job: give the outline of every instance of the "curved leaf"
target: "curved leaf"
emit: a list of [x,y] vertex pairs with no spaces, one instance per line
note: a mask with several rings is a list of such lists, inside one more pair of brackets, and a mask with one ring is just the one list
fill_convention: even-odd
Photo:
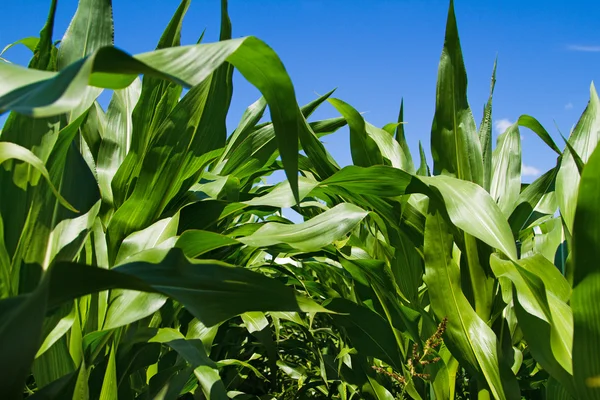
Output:
[[358,111],[348,104],[338,99],[333,98],[328,100],[344,117],[348,123],[350,130],[350,143],[352,159],[355,166],[368,167],[375,165],[382,165],[383,161],[381,153],[377,145],[367,133],[365,121]]
[[65,200],[54,185],[53,185],[48,172],[45,167],[43,162],[29,150],[16,144],[8,142],[0,142],[0,164],[1,164],[10,159],[14,159],[26,162],[40,172],[47,181],[52,191],[60,203],[66,208],[74,212],[78,212],[75,208],[68,203],[66,199]]
[[157,263],[141,262],[132,262],[109,270],[68,262],[59,262],[52,268],[49,299],[49,308],[83,295],[109,289],[125,289],[157,293],[171,297],[185,305],[188,311],[207,326],[213,326],[234,316],[251,311],[326,311],[308,299],[296,299],[293,290],[275,280],[243,268],[238,268],[216,261],[197,261],[191,262],[177,249],[172,249],[165,255],[164,251],[156,251],[155,258]]
[[253,37],[247,37],[214,43],[162,49],[132,57],[121,51],[110,47],[101,48],[86,58],[73,63],[59,74],[45,73],[0,64],[0,78],[18,77],[17,81],[6,87],[0,87],[0,113],[8,109],[34,116],[56,115],[78,107],[81,100],[81,91],[89,84],[94,86],[115,89],[127,87],[139,73],[153,75],[190,87],[199,84],[226,61],[237,67],[243,76],[260,90],[269,104],[278,143],[286,173],[296,196],[297,160],[299,132],[309,129],[299,111],[291,81],[276,53],[261,41]]
[[[566,280],[554,266],[541,255],[519,260],[515,263],[492,255],[490,265],[496,277],[508,280],[499,279],[503,289],[509,293],[514,284],[513,299],[520,328],[523,332],[531,351],[537,362],[568,389],[572,391],[572,359],[571,350],[573,343],[573,333],[572,329],[573,319],[571,310],[567,303],[570,289]],[[510,298],[504,300],[510,302]]]
[[449,216],[453,224],[467,233],[481,240],[487,244],[501,251],[512,259],[516,259],[516,251],[515,242],[509,225],[502,213],[487,192],[479,186],[472,183],[444,176],[436,176],[434,177],[420,177],[422,181],[438,190],[443,198]]
[[276,223],[267,223],[249,236],[237,239],[241,242],[254,247],[264,247],[284,243],[302,251],[310,251],[317,250],[342,238],[367,216],[367,212],[357,206],[347,203],[342,203],[327,211],[303,223],[291,225]]

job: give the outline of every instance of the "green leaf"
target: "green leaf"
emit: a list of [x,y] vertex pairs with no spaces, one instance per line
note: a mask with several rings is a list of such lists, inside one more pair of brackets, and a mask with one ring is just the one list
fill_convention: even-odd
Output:
[[405,123],[404,118],[404,105],[402,98],[398,118],[398,124],[395,131],[395,139],[399,144],[406,159],[407,172],[411,173],[415,173],[414,165],[408,144],[406,140],[404,127]]
[[249,333],[253,333],[261,331],[270,325],[264,313],[260,312],[248,312],[241,315],[241,317]]
[[538,120],[528,115],[521,115],[517,121],[517,125],[525,127],[531,130],[536,134],[555,152],[560,156],[562,153],[550,135],[541,124]]
[[318,186],[325,188],[332,186],[336,188],[341,188],[351,193],[359,193],[365,195],[372,195],[384,197],[396,197],[405,194],[408,186],[414,181],[413,176],[399,169],[386,166],[375,166],[366,168],[355,166],[349,166],[344,168],[329,178],[321,182]]
[[267,223],[251,235],[237,239],[243,243],[255,247],[264,247],[283,243],[302,251],[313,251],[343,238],[367,216],[368,212],[352,204],[343,203],[303,223],[291,225],[276,223]]
[[483,162],[481,145],[477,132],[474,119],[467,101],[467,78],[460,45],[453,2],[451,0],[448,16],[444,46],[439,66],[436,96],[436,107],[431,136],[431,149],[434,162],[434,175],[443,174],[470,181],[482,186],[484,179]]
[[431,175],[429,167],[427,164],[427,162],[424,150],[422,145],[420,141],[419,142],[420,164],[419,168],[416,172],[417,175],[422,176],[429,176]]
[[[222,174],[231,174],[241,178],[255,175],[259,169],[272,163],[277,157],[276,135],[272,123],[256,125],[264,113],[264,101],[259,101],[247,109],[240,124],[241,130],[238,137],[236,131],[229,140],[226,152],[220,157],[225,160],[225,164],[214,170]],[[345,124],[345,120],[341,118],[309,123],[312,130],[317,134],[326,134],[334,131]],[[300,108],[302,114],[306,118],[331,95],[331,91]],[[312,146],[311,150],[318,152],[319,157],[328,157],[323,154],[324,149],[316,149],[323,146],[305,131],[304,143]],[[332,166],[321,166],[327,168]]]
[[28,37],[21,39],[14,42],[10,44],[5,46],[0,53],[0,59],[4,53],[11,48],[18,45],[23,45],[26,47],[33,53],[37,47],[39,43],[40,39],[37,37]]
[[57,4],[57,0],[52,0],[51,3],[50,8],[46,22],[40,33],[40,37],[34,50],[34,56],[28,67],[42,70],[55,71],[57,67],[57,48],[52,44],[54,26]]
[[[86,58],[75,62],[55,76],[18,68],[11,66],[0,65],[0,78],[19,76],[18,80],[8,87],[0,88],[0,112],[11,109],[21,113],[38,116],[55,115],[76,108],[82,100],[80,94],[88,82],[94,86],[116,89],[127,87],[139,73],[155,75],[188,86],[193,86],[203,81],[226,61],[233,65],[253,84],[263,93],[269,105],[279,147],[286,173],[296,194],[298,139],[300,132],[308,132],[308,127],[298,108],[292,83],[278,57],[267,45],[252,36],[215,43],[163,49],[131,57],[121,51],[108,47],[100,49]],[[186,60],[193,60],[189,65]]]
[[489,187],[489,191],[491,196],[497,203],[504,215],[508,218],[514,209],[515,205],[520,193],[521,183],[521,139],[519,130],[517,124],[513,124],[502,134],[498,137],[497,144],[492,157],[492,178]]
[[555,167],[544,174],[529,185],[522,191],[516,201],[514,202],[515,206],[509,218],[509,223],[514,234],[518,234],[523,228],[524,230],[526,224],[534,214],[534,210],[546,194],[554,191],[554,186],[558,168]]
[[76,317],[76,308],[72,306],[65,306],[67,311],[63,312],[58,312],[45,319],[44,324],[44,330],[48,329],[47,327],[51,326],[50,332],[43,332],[47,333],[36,355],[36,358],[40,356],[71,329]]
[[[593,84],[590,89],[590,100],[580,119],[576,125],[569,139],[571,146],[580,157],[583,162],[587,162],[600,140],[600,100]],[[562,217],[565,223],[565,229],[568,235],[572,235],[580,178],[576,163],[572,153],[570,151],[564,153],[556,180],[556,185],[557,197]]]
[[41,356],[36,358],[32,366],[32,373],[35,379],[37,387],[44,387],[59,379],[72,373],[76,368],[70,355],[68,349],[68,345],[67,338],[63,336],[58,340],[45,352]]
[[41,342],[42,326],[47,307],[48,289],[48,280],[43,280],[42,284],[36,290],[29,294],[5,299],[0,301],[0,352],[2,356],[0,360],[0,371],[2,378],[0,382],[0,391],[6,399],[21,399],[25,382],[30,373],[30,368]]
[[377,380],[377,374],[372,368],[372,364],[367,361],[366,357],[358,355],[352,355],[350,361],[351,369],[344,364],[342,366],[342,373],[344,380],[358,387],[360,391],[358,394],[366,398],[377,400],[393,400],[394,396]]
[[206,326],[198,320],[194,318],[188,325],[188,329],[186,335],[186,339],[197,339],[201,340],[204,346],[206,353],[210,354],[212,346],[218,331],[219,326],[217,325],[210,327]]
[[108,299],[108,306],[103,324],[99,329],[107,330],[131,324],[148,316],[153,314],[157,311],[165,304],[166,300],[165,296],[157,293],[145,293],[136,291],[115,289],[110,291]]
[[439,319],[448,318],[445,343],[459,362],[473,374],[482,374],[490,388],[494,397],[498,399],[508,399],[519,398],[519,389],[516,379],[510,370],[504,371],[505,366],[500,362],[497,352],[497,337],[491,329],[475,312],[461,290],[460,269],[452,257],[453,245],[452,236],[439,212],[427,216],[425,232],[424,252],[425,264],[425,271],[424,280],[427,285],[432,308]]
[[[112,183],[117,206],[121,205],[129,194],[130,180],[146,150],[148,144],[156,132],[157,128],[161,125],[178,102],[183,88],[175,83],[150,75],[144,75],[142,83],[142,88],[139,100],[133,112],[132,119],[132,134],[130,152],[124,161],[124,166],[118,170],[115,178]],[[179,46],[183,19],[190,4],[190,0],[182,0],[180,4],[162,35],[156,49],[161,49]]]
[[113,35],[114,31],[112,15],[112,6],[110,0],[80,0],[75,14],[66,32],[61,41],[60,49],[58,55],[58,66],[59,70],[65,69],[69,65],[103,47],[112,45],[114,40]]
[[65,200],[54,185],[53,185],[48,172],[45,167],[43,161],[38,158],[29,150],[16,144],[8,142],[0,142],[0,165],[10,159],[20,160],[31,166],[41,173],[48,183],[52,191],[61,204],[66,208],[74,212],[78,212],[75,208],[68,203],[66,199]]
[[[261,196],[254,197],[254,198],[243,203],[251,206],[268,206],[280,208],[287,208],[291,207],[296,203],[289,183],[287,180],[276,185],[267,193]],[[301,200],[310,194],[312,190],[319,185],[316,181],[303,177],[299,177],[299,196]]]
[[[513,289],[513,299],[520,329],[522,330],[531,352],[535,358],[546,371],[561,382],[567,389],[572,391],[572,358],[571,349],[573,345],[573,318],[571,310],[567,303],[570,293],[570,289],[567,281],[553,265],[539,254],[532,257],[519,260],[515,263],[511,261],[503,260],[492,254],[490,265],[497,278],[506,278],[507,280],[499,279],[503,289],[509,293]],[[511,298],[504,298],[505,302],[510,303]]]
[[233,246],[240,243],[236,240],[213,232],[197,230],[187,230],[177,240],[175,247],[182,249],[185,255],[190,258],[195,258],[205,253],[222,247]]
[[402,357],[399,352],[394,335],[387,321],[379,315],[365,307],[344,299],[336,298],[325,305],[330,310],[339,313],[332,316],[335,323],[344,328],[350,338],[352,346],[356,348],[363,355],[377,358],[387,363],[392,366],[397,370],[401,370],[401,363]]
[[500,250],[513,259],[516,258],[516,249],[512,233],[505,217],[487,192],[479,186],[469,182],[446,176],[422,177],[415,177],[403,171],[385,166],[378,166],[366,168],[350,166],[345,168],[320,184],[321,188],[334,187],[336,191],[340,188],[351,195],[355,193],[376,195],[384,197],[395,197],[409,193],[422,193],[430,197],[437,197],[429,188],[435,188],[439,193],[445,204],[446,211],[454,225],[491,246]]
[[565,143],[566,147],[573,158],[573,160],[577,166],[577,170],[581,176],[582,170],[583,172],[584,163],[580,156],[577,153],[577,152],[572,146],[566,138],[560,134],[563,139]]
[[600,359],[596,356],[600,351],[600,272],[598,261],[599,257],[600,229],[600,214],[598,206],[600,202],[600,147],[596,147],[583,171],[579,190],[573,228],[573,239],[572,262],[574,266],[573,291],[571,302],[574,320],[573,355],[573,370],[577,394],[577,398],[586,399],[600,399]]
[[[112,14],[112,0],[80,0],[75,14],[61,41],[60,47],[58,51],[57,62],[58,70],[64,70],[70,65],[103,47],[114,45],[114,28]],[[68,120],[72,121],[87,110],[101,93],[103,89],[88,87],[78,93],[81,99],[80,104],[72,110]]]
[[130,234],[146,227],[158,219],[165,210],[170,201],[180,193],[188,190],[192,185],[195,177],[214,157],[212,150],[214,124],[219,124],[220,115],[209,113],[208,100],[212,90],[212,77],[190,90],[178,104],[160,128],[147,150],[132,194],[114,214],[107,229],[109,252],[111,259],[115,257],[123,239]]
[[62,207],[44,181],[34,188],[31,198],[31,203],[13,260],[12,279],[14,287],[20,285],[25,291],[29,284],[27,279],[21,280],[21,264],[37,264],[45,270],[57,259],[72,260],[80,251],[92,226],[99,209],[99,193],[96,180],[72,141],[86,115],[83,114],[62,130],[48,158],[47,164],[50,178],[54,187],[60,187],[62,194],[81,211],[81,213]]
[[557,380],[552,377],[551,376],[548,380],[546,387],[546,400],[573,400],[575,399]]
[[[229,163],[230,158],[238,156],[242,147],[244,147],[244,142],[248,140],[250,135],[264,114],[267,106],[265,98],[261,97],[254,103],[245,110],[237,127],[227,141],[226,147],[219,160],[218,164],[225,162]],[[229,169],[226,164],[216,172],[225,175],[230,173],[234,170],[230,165]]]
[[118,391],[117,384],[116,357],[116,350],[113,342],[110,348],[110,353],[106,370],[104,377],[100,394],[99,400],[109,400],[116,399]]
[[225,387],[219,375],[216,363],[209,358],[204,352],[203,347],[195,345],[195,341],[185,340],[179,332],[175,331],[173,337],[174,338],[164,339],[167,345],[174,349],[182,357],[194,368],[194,371],[205,397],[210,400],[226,400],[228,399]]
[[444,176],[436,176],[434,177],[420,177],[422,181],[438,190],[443,198],[447,212],[453,224],[467,233],[481,240],[490,246],[501,251],[510,258],[516,259],[516,246],[508,222],[487,192],[479,186],[472,183]]
[[376,165],[383,165],[382,155],[373,139],[367,134],[365,121],[358,111],[348,104],[338,99],[332,98],[328,100],[342,115],[346,120],[350,129],[350,141],[352,160],[355,166],[368,167]]
[[492,180],[492,176],[494,169],[492,169],[492,102],[496,79],[497,57],[495,58],[491,79],[489,98],[485,106],[483,115],[479,130],[479,137],[481,145],[484,176],[483,182],[484,180],[483,188],[489,191]]
[[175,216],[159,220],[150,226],[142,230],[135,232],[130,235],[123,241],[116,259],[115,264],[119,264],[128,258],[137,254],[145,250],[149,250],[157,247],[169,239],[173,238],[177,235],[180,217],[176,214]]
[[123,162],[128,152],[132,142],[133,128],[132,113],[140,97],[141,89],[141,84],[138,78],[130,86],[125,89],[115,91],[107,110],[106,119],[106,124],[103,136],[100,145],[97,158],[97,167],[98,183],[100,187],[103,200],[110,208],[114,207],[113,193],[111,183],[117,171]]
[[[109,289],[125,289],[159,293],[170,297],[185,305],[188,311],[207,326],[213,326],[234,316],[251,311],[326,311],[321,307],[307,299],[296,298],[293,290],[275,280],[243,268],[238,268],[216,261],[190,261],[185,258],[179,249],[172,249],[164,256],[164,251],[156,250],[156,263],[136,262],[125,264],[110,270],[66,262],[59,262],[52,268],[50,296],[49,304],[53,307],[83,295]],[[78,286],[71,283],[78,282]]]

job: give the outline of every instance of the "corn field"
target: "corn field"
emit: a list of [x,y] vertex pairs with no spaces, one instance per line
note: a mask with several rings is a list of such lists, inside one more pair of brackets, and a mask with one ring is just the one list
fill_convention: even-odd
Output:
[[[0,136],[0,399],[146,400],[203,399],[436,399],[600,399],[600,149],[600,100],[592,84],[589,103],[568,137],[558,144],[535,118],[524,114],[492,143],[492,104],[496,66],[482,122],[476,124],[467,100],[467,79],[453,6],[450,2],[430,136],[433,164],[428,166],[424,150],[412,155],[407,144],[402,105],[398,119],[380,128],[368,123],[360,112],[330,92],[300,107],[292,82],[277,54],[257,37],[233,38],[226,0],[222,0],[220,42],[181,45],[182,21],[191,0],[182,0],[154,51],[133,55],[114,47],[111,0],[82,0],[60,43],[52,42],[57,0],[52,0],[47,20],[38,37],[22,42],[33,52],[28,68],[0,60],[0,114],[9,113]],[[531,129],[556,155],[556,165],[529,185],[521,181],[521,128]],[[226,130],[234,68],[263,95],[243,113],[233,133]],[[320,139],[347,125],[353,165],[340,168]],[[340,117],[312,121],[311,114],[321,106],[334,107]],[[263,182],[276,171],[284,171],[287,180],[270,186]],[[113,91],[109,106],[103,109],[97,98],[105,90]],[[290,207],[304,218],[295,224],[282,215]]]

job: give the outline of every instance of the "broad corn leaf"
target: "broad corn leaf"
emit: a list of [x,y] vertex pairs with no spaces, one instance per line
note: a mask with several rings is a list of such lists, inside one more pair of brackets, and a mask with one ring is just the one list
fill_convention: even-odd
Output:
[[422,181],[438,190],[444,201],[449,216],[453,224],[467,233],[481,240],[490,246],[499,250],[511,258],[516,258],[516,249],[513,237],[508,223],[500,210],[486,191],[471,182],[467,182],[444,176],[420,177]]
[[[569,142],[573,148],[581,158],[583,162],[587,162],[600,140],[600,100],[593,83],[590,89],[590,100],[585,110],[569,138]],[[569,235],[572,235],[573,226],[575,214],[580,176],[576,163],[570,151],[566,151],[563,156],[556,180],[556,185],[557,197],[562,217],[565,222],[565,227]]]
[[474,120],[467,101],[467,80],[457,28],[453,2],[451,0],[446,29],[446,35],[438,72],[438,81],[436,93],[436,109],[431,134],[431,149],[434,162],[434,174],[443,174],[470,181],[482,186],[484,180],[482,151]]
[[369,214],[366,211],[352,204],[343,203],[303,223],[291,225],[276,223],[267,223],[251,235],[237,239],[243,243],[256,247],[268,246],[283,243],[302,251],[310,251],[318,249],[341,239]]
[[424,248],[425,256],[425,271],[424,280],[427,285],[433,311],[439,319],[448,318],[446,334],[448,339],[446,343],[453,355],[467,368],[473,373],[479,373],[484,376],[492,394],[497,399],[510,399],[519,397],[519,389],[516,379],[510,370],[506,371],[504,365],[500,363],[497,351],[497,336],[475,312],[462,292],[460,282],[460,271],[452,256],[453,239],[444,221],[438,211],[427,217]]
[[[101,48],[86,58],[73,63],[56,75],[18,68],[15,76],[15,67],[0,64],[0,77],[19,76],[19,80],[7,88],[0,88],[0,113],[9,109],[25,114],[37,116],[56,115],[76,108],[82,100],[80,93],[89,85],[117,89],[125,88],[141,73],[158,76],[185,86],[194,86],[203,81],[225,62],[231,63],[253,84],[264,94],[271,111],[276,135],[286,173],[295,191],[296,185],[297,155],[299,131],[308,132],[308,128],[298,108],[292,83],[276,54],[260,40],[251,37],[213,43],[163,49],[131,57],[122,51],[109,47]],[[26,90],[15,90],[18,86],[30,84]],[[35,102],[31,96],[35,91]]]
[[598,261],[599,257],[600,229],[600,213],[598,207],[600,200],[600,148],[597,147],[590,157],[582,175],[577,201],[577,207],[574,221],[572,262],[574,266],[572,305],[574,322],[573,353],[573,371],[578,399],[600,399],[600,359],[598,355],[600,351],[600,271]]
[[489,190],[491,196],[498,204],[504,215],[508,218],[514,209],[515,205],[520,193],[521,183],[521,136],[517,125],[513,124],[502,134],[498,138],[497,145],[493,153],[492,160],[493,173]]
[[555,378],[572,391],[572,372],[571,351],[573,344],[573,333],[572,329],[573,319],[571,310],[567,304],[570,292],[567,281],[554,266],[540,255],[514,262],[501,259],[493,254],[491,261],[491,266],[497,278],[507,278],[500,283],[509,287],[503,287],[506,291],[514,293],[512,299],[515,303],[515,309],[519,324],[529,344],[532,353],[538,362]]
[[369,135],[366,130],[366,124],[363,118],[358,111],[348,104],[338,99],[333,98],[328,100],[344,117],[348,123],[350,130],[350,145],[353,163],[357,166],[364,167],[368,167],[376,165],[383,165],[383,161],[381,153],[377,145]]

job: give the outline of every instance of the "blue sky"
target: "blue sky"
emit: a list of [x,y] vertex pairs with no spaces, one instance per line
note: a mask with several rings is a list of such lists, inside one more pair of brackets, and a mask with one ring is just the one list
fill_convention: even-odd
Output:
[[[397,116],[400,99],[404,96],[406,128],[409,144],[416,153],[419,139],[426,146],[430,165],[429,136],[434,111],[437,68],[443,42],[448,1],[388,0],[265,0],[261,1],[231,0],[229,5],[234,37],[253,35],[262,39],[277,51],[294,82],[299,102],[303,104],[337,86],[335,95],[362,111],[368,121],[378,126],[394,121]],[[463,51],[469,79],[469,101],[478,124],[489,90],[490,76],[494,58],[499,55],[493,117],[496,128],[501,129],[522,114],[529,114],[539,119],[562,148],[562,142],[554,123],[566,135],[579,118],[588,100],[590,82],[600,82],[600,31],[597,27],[597,17],[600,13],[600,2],[581,0],[577,2],[505,0],[501,2],[456,0],[455,5]],[[114,0],[115,45],[131,53],[152,50],[178,4],[175,0]],[[7,1],[1,5],[0,47],[25,37],[37,35],[46,18],[49,0]],[[206,41],[217,41],[219,29],[219,0],[193,0],[185,20],[182,41],[186,44],[193,44],[206,27]],[[556,157],[532,132],[522,128],[525,179],[529,181],[554,165]],[[259,93],[236,74],[233,100],[227,124],[232,130],[245,107],[258,98]],[[342,166],[351,163],[347,129],[324,139],[326,146]],[[76,0],[59,0],[55,39],[60,39],[77,5]],[[15,48],[4,54],[8,60],[24,64],[28,59],[27,50]],[[326,104],[315,115],[315,119],[338,116],[332,106]]]

